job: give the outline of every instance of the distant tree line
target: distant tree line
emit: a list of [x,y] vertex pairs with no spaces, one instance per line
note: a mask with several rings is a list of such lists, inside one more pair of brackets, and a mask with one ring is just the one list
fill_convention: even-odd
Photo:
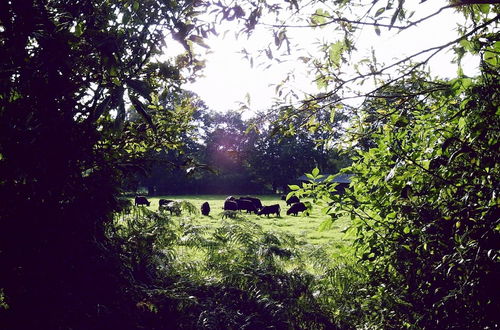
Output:
[[349,158],[328,147],[329,141],[324,140],[321,132],[304,129],[291,136],[282,136],[273,134],[273,128],[268,121],[258,121],[255,117],[245,120],[240,112],[233,111],[222,113],[207,109],[202,102],[193,102],[199,106],[192,119],[192,130],[183,135],[184,148],[180,150],[170,150],[151,153],[149,157],[149,169],[140,171],[127,180],[128,184],[126,189],[130,192],[146,191],[150,195],[189,194],[215,194],[274,193],[286,191],[289,184],[297,182],[297,178],[316,166],[326,173],[336,173],[344,167],[350,164]]

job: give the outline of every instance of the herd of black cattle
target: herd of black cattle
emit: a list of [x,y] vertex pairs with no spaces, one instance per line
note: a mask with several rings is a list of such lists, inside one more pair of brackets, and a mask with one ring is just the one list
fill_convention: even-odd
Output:
[[[246,213],[254,213],[258,215],[264,215],[268,216],[274,214],[279,218],[281,209],[279,204],[267,205],[263,205],[260,199],[248,196],[237,198],[230,196],[225,199],[223,207],[223,211],[246,211]],[[286,213],[288,215],[292,215],[297,216],[299,212],[303,212],[307,210],[307,208],[304,203],[300,202],[299,197],[293,196],[287,199],[285,195],[280,198],[284,200],[289,208]],[[181,211],[181,204],[179,201],[164,199],[159,199],[159,212],[168,211],[172,214],[180,215]],[[138,206],[145,205],[150,206],[150,203],[145,196],[137,196],[135,199],[135,205]],[[201,213],[205,216],[209,216],[211,209],[208,202],[204,202],[201,206]]]

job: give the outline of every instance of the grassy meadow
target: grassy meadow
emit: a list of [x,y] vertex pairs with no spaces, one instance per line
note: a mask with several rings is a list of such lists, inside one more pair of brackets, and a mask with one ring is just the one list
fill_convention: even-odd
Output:
[[[225,195],[168,195],[148,198],[150,206],[133,207],[115,216],[110,234],[118,242],[123,242],[124,256],[131,256],[130,268],[140,275],[155,269],[154,280],[167,284],[168,289],[154,291],[160,301],[166,298],[174,300],[184,306],[195,306],[211,311],[217,306],[217,310],[223,310],[231,321],[249,307],[257,319],[263,319],[258,313],[272,311],[272,317],[261,324],[269,324],[279,315],[289,318],[300,316],[301,320],[316,324],[315,312],[348,323],[358,316],[360,301],[351,297],[362,291],[368,280],[366,273],[353,256],[352,238],[347,237],[343,232],[350,222],[350,218],[340,218],[328,230],[320,231],[319,227],[328,217],[321,213],[321,205],[313,205],[310,215],[287,216],[288,205],[276,195],[253,195],[261,200],[263,205],[280,204],[281,216],[261,216],[239,212],[236,218],[223,218]],[[180,216],[172,215],[168,211],[158,212],[161,198],[179,201],[183,208]],[[211,210],[209,216],[201,216],[200,207],[205,201],[209,202]],[[327,328],[301,324],[300,328]],[[215,314],[214,319],[220,320],[220,314]],[[189,213],[188,209],[198,211]]]
[[[318,229],[321,223],[328,218],[321,211],[321,206],[314,204],[311,214],[307,216],[300,212],[298,216],[286,215],[287,205],[278,195],[257,195],[256,197],[261,199],[263,205],[279,204],[281,208],[281,218],[274,215],[266,216],[260,216],[253,214],[240,213],[245,220],[262,226],[263,231],[287,234],[292,236],[297,240],[299,244],[319,247],[323,247],[331,257],[348,257],[352,255],[352,238],[346,236],[342,231],[349,225],[350,219],[343,217],[337,220],[329,230],[319,231]],[[175,219],[182,219],[215,229],[220,226],[223,220],[222,218],[223,206],[226,195],[177,195],[173,196],[162,196],[147,198],[152,204],[147,208],[153,211],[158,211],[158,202],[160,198],[191,202],[199,211],[201,206],[205,201],[209,202],[211,210],[209,216],[189,214],[185,211],[178,217],[172,216]],[[231,221],[231,219],[227,219],[224,221]]]

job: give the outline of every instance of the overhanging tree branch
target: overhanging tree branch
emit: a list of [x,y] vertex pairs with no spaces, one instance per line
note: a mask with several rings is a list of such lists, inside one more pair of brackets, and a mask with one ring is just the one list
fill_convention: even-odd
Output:
[[[378,76],[391,69],[409,61],[421,55],[432,52],[427,58],[414,65],[410,70],[378,87],[367,93],[355,96],[358,97],[363,97],[372,96],[382,89],[406,76],[411,73],[416,71],[420,67],[425,64],[438,53],[447,48],[474,34],[478,31],[485,28],[492,23],[496,22],[500,19],[500,15],[498,15],[493,18],[476,27],[467,33],[445,44],[433,47],[417,52],[398,61],[379,70],[364,74],[359,75],[346,80],[341,81],[333,90],[327,93],[322,96],[323,99],[330,97],[334,95],[338,95],[338,92],[346,85],[369,77]],[[343,100],[347,98],[342,98]]]

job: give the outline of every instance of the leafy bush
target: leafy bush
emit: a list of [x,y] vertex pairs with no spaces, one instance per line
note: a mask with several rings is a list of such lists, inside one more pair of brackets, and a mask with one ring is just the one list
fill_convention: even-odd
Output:
[[308,194],[326,203],[325,211],[331,215],[330,224],[340,214],[349,214],[354,222],[349,230],[354,234],[358,257],[368,271],[370,282],[366,293],[360,291],[366,298],[366,313],[373,309],[368,323],[378,327],[399,328],[411,327],[424,328],[494,328],[499,326],[497,312],[500,308],[500,284],[497,280],[500,275],[500,230],[498,190],[500,174],[498,149],[499,115],[499,75],[495,68],[485,64],[482,76],[476,79],[462,77],[449,82],[429,85],[422,80],[413,84],[415,97],[408,97],[405,101],[383,98],[370,101],[354,135],[356,144],[360,136],[371,141],[369,149],[358,145],[354,164],[345,170],[355,174],[350,188],[343,197],[333,193],[334,187],[328,184],[307,184],[296,194]]

